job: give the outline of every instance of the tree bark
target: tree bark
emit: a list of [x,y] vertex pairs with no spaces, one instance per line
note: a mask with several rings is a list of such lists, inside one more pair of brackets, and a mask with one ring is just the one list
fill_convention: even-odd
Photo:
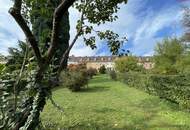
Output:
[[68,8],[76,1],[74,0],[63,0],[60,4],[55,10],[53,17],[53,25],[51,41],[51,45],[49,49],[48,50],[47,56],[45,56],[42,60],[41,54],[39,50],[39,48],[35,38],[30,29],[27,25],[22,16],[21,13],[22,0],[15,0],[14,2],[14,6],[9,10],[10,14],[11,14],[22,29],[26,36],[34,51],[38,61],[39,69],[36,76],[35,82],[35,88],[37,89],[37,93],[35,97],[34,98],[33,106],[29,116],[27,117],[27,121],[22,129],[25,130],[34,130],[37,126],[39,122],[39,119],[40,113],[44,108],[46,101],[47,93],[46,95],[47,88],[44,88],[42,82],[44,74],[48,67],[51,62],[52,59],[56,52],[56,50],[58,46],[58,42],[60,30],[61,20],[63,16],[68,10]]
[[[43,50],[42,54],[44,54],[46,49],[48,48],[50,40],[50,37],[49,30],[53,30],[52,29],[53,22],[52,17],[46,16],[48,17],[41,16],[40,11],[37,11],[41,8],[45,8],[45,4],[44,6],[39,8],[38,5],[38,3],[34,3],[33,7],[32,5],[32,10],[37,12],[35,14],[31,14],[31,19],[32,29],[35,36],[41,49],[42,50]],[[66,14],[65,12],[61,21],[60,30],[60,34],[58,40],[58,47],[55,54],[54,59],[51,64],[55,67],[53,70],[54,75],[57,72],[62,56],[68,48],[69,46],[70,32],[69,13],[67,10]],[[54,0],[56,1],[48,1],[47,5],[50,9],[52,8],[56,8],[59,4],[59,0]],[[66,57],[63,64],[63,68],[65,68],[67,67],[68,55],[67,58]],[[48,11],[53,14],[53,10],[51,11],[52,10]]]
[[47,60],[47,63],[49,63],[54,55],[58,46],[58,42],[60,30],[61,18],[62,20],[63,14],[65,14],[68,10],[68,8],[76,1],[74,0],[63,0],[63,1],[55,10],[53,18],[53,27],[52,31],[51,44],[50,48],[48,50],[46,62]]

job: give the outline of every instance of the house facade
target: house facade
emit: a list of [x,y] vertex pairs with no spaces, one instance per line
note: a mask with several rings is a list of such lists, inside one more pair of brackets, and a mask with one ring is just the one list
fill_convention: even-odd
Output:
[[115,68],[114,60],[118,59],[117,58],[116,56],[100,56],[84,57],[80,57],[70,56],[68,62],[68,64],[75,64],[86,63],[86,65],[87,69],[92,68],[96,69],[98,70],[101,66],[105,65],[104,66],[107,68],[105,69],[112,70]]
[[[115,69],[115,65],[114,61],[119,57],[115,56],[101,56],[81,57],[70,56],[68,62],[69,66],[71,64],[75,64],[86,63],[86,65],[87,69],[92,68],[97,69],[97,71],[100,67],[104,65],[105,66],[107,70],[113,70]],[[154,66],[153,62],[150,61],[151,57],[137,57],[138,59],[138,64],[141,65],[146,69],[152,69]]]

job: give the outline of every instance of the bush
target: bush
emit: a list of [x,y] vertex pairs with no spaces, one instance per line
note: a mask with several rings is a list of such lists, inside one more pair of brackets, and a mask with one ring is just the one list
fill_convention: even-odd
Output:
[[93,76],[97,75],[97,70],[93,68],[89,68],[87,71],[87,74],[90,79],[94,78],[93,77]]
[[139,71],[137,72],[142,71],[143,67],[140,65],[138,65],[138,61],[136,57],[132,56],[126,56],[124,57],[118,58],[115,62],[115,64],[116,70],[122,73],[133,71]]
[[113,80],[117,80],[117,75],[115,71],[113,70],[112,69],[109,73],[111,79]]
[[190,75],[147,75],[136,73],[127,73],[125,74],[121,74],[122,80],[127,84],[132,87],[134,87],[145,91],[149,93],[150,94],[156,95],[160,97],[179,104],[182,106],[186,108],[190,108],[190,98],[189,100],[190,94]]
[[99,73],[102,74],[106,74],[106,70],[105,65],[102,65],[99,69]]
[[86,76],[86,72],[80,71],[76,72],[78,71],[66,71],[62,73],[61,77],[61,81],[63,84],[63,86],[67,87],[69,89],[74,92],[80,91],[81,89],[85,87],[88,83],[88,77]]
[[86,68],[86,64],[82,63],[83,64],[76,64],[78,65],[72,64],[71,63],[68,67],[68,70],[62,73],[60,79],[60,80],[63,84],[63,86],[68,88],[69,89],[74,92],[80,91],[81,89],[85,88],[85,87],[88,83],[89,78],[88,76],[88,72]]
[[182,66],[186,64],[181,64],[182,60],[185,55],[184,55],[186,52],[185,45],[179,40],[175,38],[165,38],[164,40],[158,43],[155,49],[154,61],[155,65],[154,64],[154,69],[153,69],[155,73],[160,74],[177,74],[179,70],[179,68],[184,67]]
[[71,71],[86,71],[87,70],[86,65],[85,63],[80,63],[82,64],[72,64],[68,65],[68,70]]

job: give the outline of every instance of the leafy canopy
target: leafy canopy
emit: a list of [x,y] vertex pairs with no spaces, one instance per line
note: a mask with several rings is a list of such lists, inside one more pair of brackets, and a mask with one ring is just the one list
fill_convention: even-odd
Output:
[[123,56],[125,57],[121,57],[116,60],[115,63],[116,70],[122,73],[132,71],[140,71],[142,67],[139,65],[138,64],[138,59],[136,57],[132,56]]
[[[168,74],[174,74],[178,72],[178,68],[182,62],[183,58],[186,56],[185,53],[185,45],[179,40],[175,38],[165,38],[163,41],[158,43],[155,49],[155,57],[154,55],[155,68],[154,68],[157,73]],[[178,67],[176,66],[178,63]]]
[[74,8],[76,8],[82,15],[83,13],[83,19],[79,20],[78,21],[77,27],[78,32],[80,28],[82,25],[82,30],[80,34],[83,38],[84,41],[86,45],[91,47],[93,49],[97,48],[96,44],[95,43],[97,39],[97,35],[99,38],[99,40],[106,40],[107,42],[108,47],[110,48],[110,52],[115,55],[120,53],[120,49],[125,41],[127,40],[126,37],[121,37],[116,33],[110,30],[95,30],[96,27],[108,22],[112,22],[118,19],[117,13],[120,8],[119,9],[119,4],[123,3],[127,4],[127,0],[84,0],[80,0],[76,2],[75,1]]

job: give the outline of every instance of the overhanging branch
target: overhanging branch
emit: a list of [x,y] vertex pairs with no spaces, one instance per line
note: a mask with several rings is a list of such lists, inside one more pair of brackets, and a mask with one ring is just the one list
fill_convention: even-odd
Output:
[[75,36],[73,40],[68,48],[62,56],[58,70],[57,75],[59,77],[61,73],[61,72],[63,69],[64,62],[67,57],[68,57],[71,50],[75,44],[80,35],[82,31],[83,25],[85,19],[84,16],[84,12],[86,7],[88,3],[89,2],[91,2],[89,1],[87,2],[86,3],[86,4],[82,11],[81,17],[80,20],[81,25],[80,26],[79,30],[78,30],[76,35]]
[[69,54],[72,48],[76,42],[78,38],[80,33],[82,32],[80,30],[76,35],[69,47],[65,52],[62,57],[61,60],[59,68],[57,74],[58,74],[58,78],[60,74],[63,69],[63,65],[65,60]]

